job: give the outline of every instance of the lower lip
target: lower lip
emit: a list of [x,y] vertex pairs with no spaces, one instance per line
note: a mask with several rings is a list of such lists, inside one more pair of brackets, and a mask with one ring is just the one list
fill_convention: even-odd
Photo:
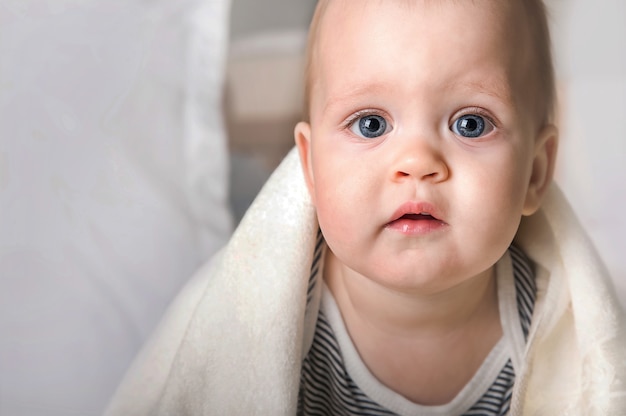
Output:
[[387,224],[386,228],[393,230],[406,235],[426,235],[441,230],[448,225],[442,221],[433,219],[420,219],[416,220],[408,219],[399,219]]

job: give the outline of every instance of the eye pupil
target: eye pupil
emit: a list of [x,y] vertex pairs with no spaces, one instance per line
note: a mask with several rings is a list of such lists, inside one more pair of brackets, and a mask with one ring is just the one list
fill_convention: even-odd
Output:
[[367,138],[373,138],[378,137],[384,134],[387,128],[385,119],[383,117],[375,115],[369,115],[371,116],[366,116],[359,119],[359,130],[362,135]]
[[371,118],[364,120],[364,128],[369,131],[372,132],[378,131],[380,127],[380,123],[378,120]]
[[475,115],[466,115],[459,118],[456,123],[455,130],[456,133],[462,136],[470,138],[474,138],[478,137],[482,135],[485,129],[485,122],[483,118],[479,116]]
[[461,128],[467,131],[474,131],[477,129],[478,125],[477,121],[475,119],[471,119],[467,119],[461,120]]

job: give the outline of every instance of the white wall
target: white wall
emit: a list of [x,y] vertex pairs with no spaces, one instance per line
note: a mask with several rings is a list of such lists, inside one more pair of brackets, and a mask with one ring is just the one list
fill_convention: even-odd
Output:
[[605,0],[592,2],[587,0],[553,0],[549,3],[552,8],[554,26],[553,32],[558,73],[560,81],[562,118],[559,163],[557,167],[557,180],[564,190],[603,257],[615,281],[622,303],[626,305],[626,257],[623,252],[626,247],[626,96],[626,3],[622,0]]

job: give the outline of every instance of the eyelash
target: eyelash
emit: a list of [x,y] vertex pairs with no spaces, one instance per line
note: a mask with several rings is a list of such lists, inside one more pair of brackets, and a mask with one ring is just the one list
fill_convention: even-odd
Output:
[[499,128],[499,123],[495,120],[491,114],[482,108],[478,107],[469,107],[459,111],[453,114],[451,121],[452,122],[463,116],[468,115],[477,115],[483,117],[491,123],[495,128]]
[[356,112],[351,115],[342,123],[341,128],[343,129],[347,129],[351,128],[353,124],[363,117],[367,116],[376,115],[385,118],[385,120],[388,120],[388,116],[384,113],[380,111],[372,109],[368,109],[362,110]]

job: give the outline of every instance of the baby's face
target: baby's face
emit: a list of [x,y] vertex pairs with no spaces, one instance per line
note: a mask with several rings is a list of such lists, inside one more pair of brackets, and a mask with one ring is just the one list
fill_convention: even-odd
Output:
[[529,95],[522,85],[524,66],[515,60],[519,48],[525,46],[509,34],[522,31],[507,15],[516,13],[507,2],[489,0],[416,2],[331,0],[323,18],[316,45],[310,106],[310,126],[302,122],[296,129],[296,137],[319,222],[331,250],[348,269],[393,288],[432,293],[461,284],[465,280],[488,270],[502,255],[514,237],[522,215],[534,212],[538,206],[538,190],[548,169],[534,163],[544,140],[537,136],[537,127],[528,111]]

